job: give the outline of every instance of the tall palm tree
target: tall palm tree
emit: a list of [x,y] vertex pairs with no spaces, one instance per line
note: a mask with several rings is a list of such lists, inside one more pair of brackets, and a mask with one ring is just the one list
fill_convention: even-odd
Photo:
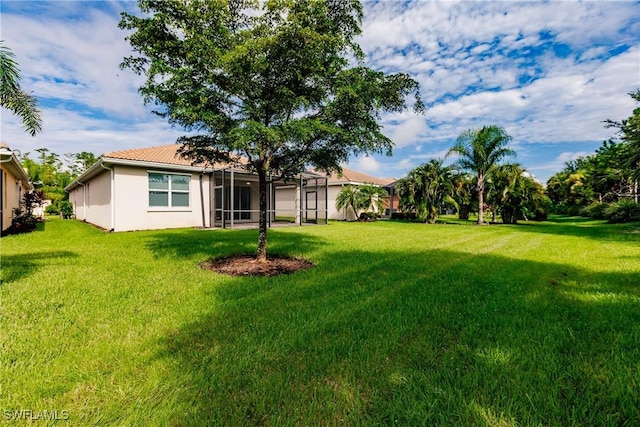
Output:
[[42,129],[42,122],[38,108],[36,98],[23,91],[20,86],[20,80],[19,69],[14,57],[13,52],[0,41],[0,106],[10,111],[14,114],[20,117],[27,132],[33,136]]
[[457,154],[459,157],[457,164],[461,169],[474,171],[477,177],[478,209],[478,224],[483,224],[484,189],[486,179],[494,167],[505,157],[515,155],[515,152],[511,149],[506,147],[511,138],[502,127],[494,125],[490,125],[477,129],[469,129],[463,132],[459,135],[455,144],[448,152],[447,155]]

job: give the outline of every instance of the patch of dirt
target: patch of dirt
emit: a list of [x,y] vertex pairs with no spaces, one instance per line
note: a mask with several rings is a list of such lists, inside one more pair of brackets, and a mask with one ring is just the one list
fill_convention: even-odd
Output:
[[241,254],[222,258],[210,259],[199,264],[201,268],[211,270],[223,274],[234,276],[276,276],[282,274],[289,274],[301,270],[312,268],[315,265],[309,261],[302,259],[284,256],[271,255],[267,256],[267,261],[260,263],[256,261],[256,257],[252,255]]

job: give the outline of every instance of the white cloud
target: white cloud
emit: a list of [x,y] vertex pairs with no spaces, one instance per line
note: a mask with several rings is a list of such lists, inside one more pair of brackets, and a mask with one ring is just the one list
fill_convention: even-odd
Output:
[[[396,157],[380,159],[376,156],[354,159],[355,168],[371,174],[402,173],[431,158],[440,158],[462,130],[488,124],[505,126],[522,158],[540,160],[531,154],[544,142],[546,149],[553,144],[576,144],[564,153],[584,153],[579,144],[611,138],[612,131],[601,126],[606,118],[618,120],[629,116],[635,105],[627,93],[640,86],[640,20],[635,2],[583,2],[421,1],[365,1],[365,17],[360,44],[368,55],[366,64],[386,72],[408,72],[420,82],[422,95],[428,109],[423,117],[410,112],[386,114],[382,117],[383,131],[396,143]],[[22,71],[24,88],[41,98],[45,132],[31,139],[14,116],[2,113],[2,140],[24,151],[46,146],[57,153],[90,151],[94,153],[174,142],[181,132],[149,112],[137,90],[144,78],[119,69],[119,62],[132,51],[117,26],[120,10],[136,8],[133,2],[91,2],[71,1],[47,3],[14,2],[2,12],[2,37],[15,52]],[[549,173],[552,168],[562,168],[564,161],[554,154],[539,163],[524,166],[533,171]]]
[[379,174],[382,168],[380,163],[374,157],[368,156],[365,156],[356,158],[353,164],[353,168],[359,171],[364,172],[368,174],[375,175]]

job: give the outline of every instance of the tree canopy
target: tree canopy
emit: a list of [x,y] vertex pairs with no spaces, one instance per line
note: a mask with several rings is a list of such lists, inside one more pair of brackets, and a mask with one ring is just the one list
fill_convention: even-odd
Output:
[[8,110],[20,118],[26,131],[32,136],[42,130],[42,120],[40,116],[40,112],[37,106],[37,100],[22,89],[20,85],[20,72],[13,52],[0,41],[0,106]]
[[325,171],[340,170],[340,164],[347,161],[352,154],[379,152],[391,153],[393,142],[382,133],[378,120],[383,112],[402,111],[411,106],[405,101],[410,94],[414,96],[413,108],[418,112],[423,110],[417,83],[406,73],[388,74],[365,67],[363,53],[354,38],[361,33],[362,7],[357,0],[228,0],[160,1],[138,0],[143,17],[123,12],[120,27],[131,32],[127,37],[136,55],[124,59],[122,66],[147,77],[140,91],[147,103],[154,103],[159,107],[156,112],[171,123],[184,127],[189,133],[179,138],[182,155],[196,162],[226,162],[233,165],[241,156],[245,170],[258,174],[260,201],[258,261],[266,261],[266,238],[267,182],[271,174],[290,179],[310,165]]
[[[547,193],[553,203],[556,212],[576,215],[581,214],[598,218],[611,218],[614,210],[620,205],[624,211],[630,210],[637,213],[622,216],[640,219],[640,207],[638,203],[638,183],[640,179],[640,108],[635,108],[631,116],[621,121],[605,120],[605,126],[618,129],[616,138],[607,140],[591,155],[567,162],[562,170],[550,177],[547,183]],[[640,89],[629,94],[636,102],[640,102]]]

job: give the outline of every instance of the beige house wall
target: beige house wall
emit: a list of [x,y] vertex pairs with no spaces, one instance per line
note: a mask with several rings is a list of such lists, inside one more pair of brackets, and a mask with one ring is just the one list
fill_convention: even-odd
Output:
[[[304,191],[301,197],[298,187],[292,186],[276,187],[276,200],[275,213],[276,217],[287,217],[291,218],[295,217],[295,220],[298,224],[300,220],[300,208],[305,209],[304,196]],[[315,201],[308,200],[310,204],[306,205],[307,211],[303,212],[304,217],[303,221],[316,219],[321,222],[325,221],[325,186],[321,185],[317,187],[317,198],[318,200],[316,208],[317,212],[313,210]],[[337,216],[337,212],[335,208],[335,200],[333,203],[329,201],[327,215],[329,219],[338,219],[331,216]],[[313,190],[314,186],[309,186],[306,190],[309,192]],[[331,187],[329,187],[329,197],[332,194]],[[311,193],[309,198],[314,198]]]
[[0,163],[2,176],[2,204],[3,202],[2,211],[2,231],[3,231],[10,227],[13,216],[13,209],[20,207],[20,200],[25,190],[22,185],[22,183],[4,164]]
[[294,184],[282,187],[276,187],[275,192],[275,206],[274,219],[292,219],[295,223],[299,223],[300,210],[298,189]]
[[352,209],[349,209],[348,215],[344,209],[339,211],[336,207],[336,201],[339,194],[343,187],[343,185],[330,185],[328,191],[328,211],[329,219],[338,220],[347,220],[352,221],[357,219]]

